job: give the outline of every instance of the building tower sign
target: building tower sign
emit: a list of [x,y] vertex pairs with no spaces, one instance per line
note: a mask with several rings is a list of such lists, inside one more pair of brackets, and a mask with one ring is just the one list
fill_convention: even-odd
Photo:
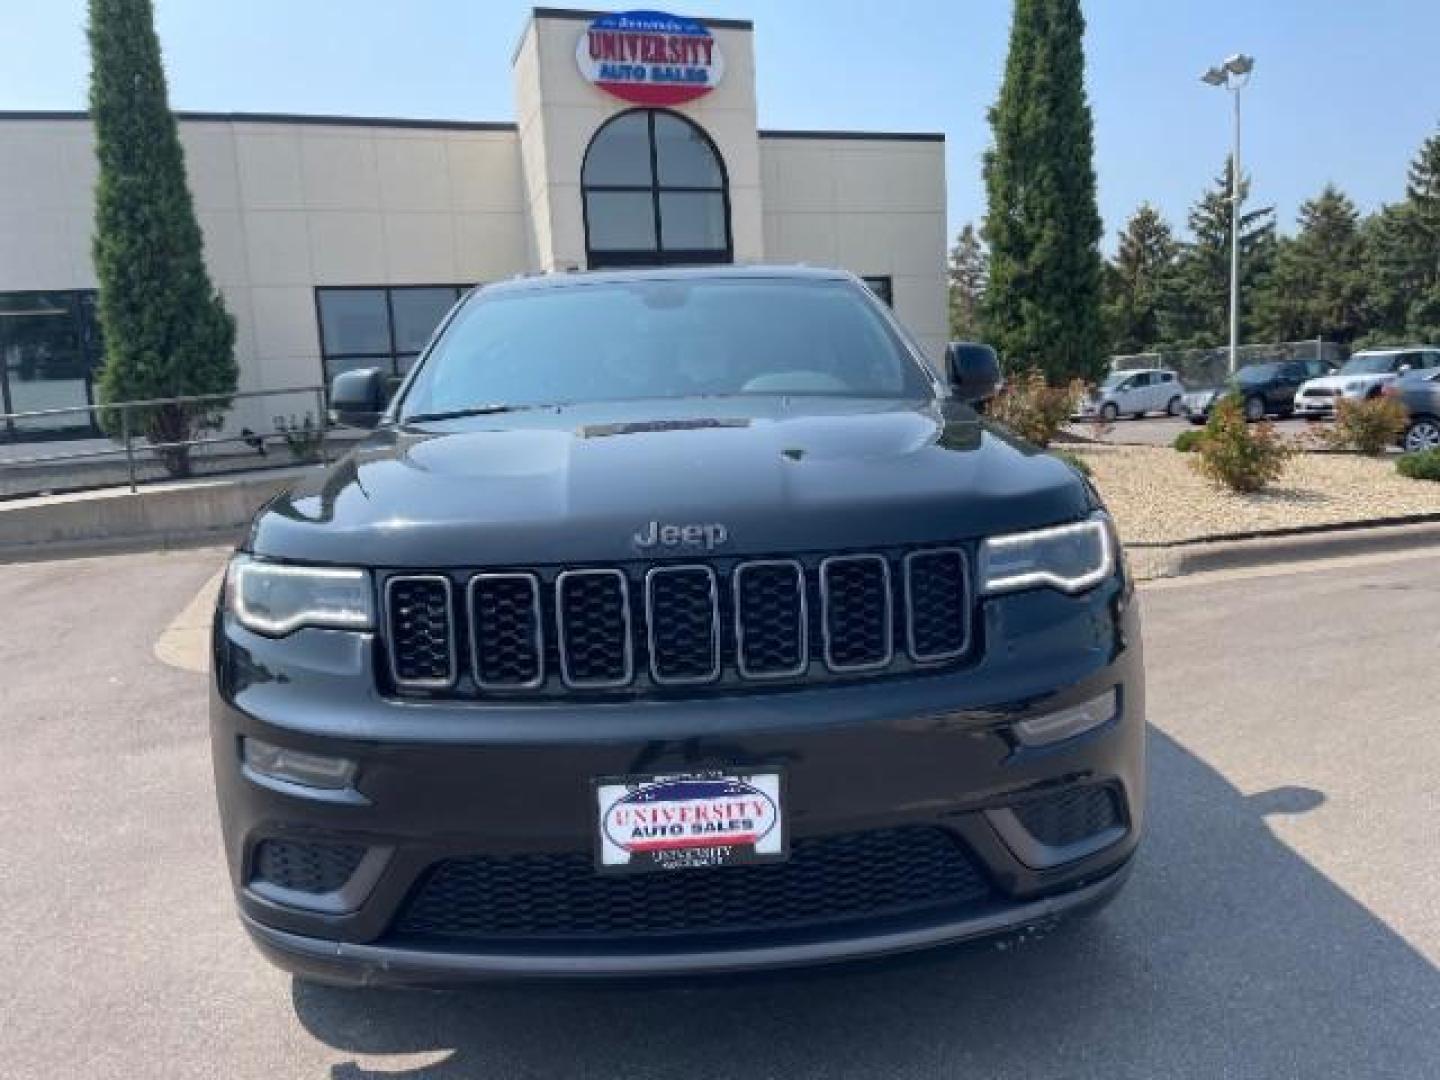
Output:
[[694,100],[716,88],[724,72],[724,62],[719,44],[705,26],[695,20],[653,11],[632,11],[605,15],[592,21],[577,43],[576,60],[583,78],[618,98],[638,105],[671,106]]

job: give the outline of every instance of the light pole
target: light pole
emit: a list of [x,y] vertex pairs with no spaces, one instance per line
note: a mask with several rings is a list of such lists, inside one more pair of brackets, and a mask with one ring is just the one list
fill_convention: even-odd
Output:
[[1201,80],[1209,85],[1229,89],[1233,96],[1233,132],[1234,142],[1232,155],[1231,196],[1230,323],[1229,372],[1233,379],[1237,368],[1239,329],[1239,259],[1238,242],[1240,223],[1241,183],[1241,126],[1240,91],[1247,84],[1254,65],[1254,58],[1241,52],[1230,56],[1221,64],[1212,67],[1201,76]]

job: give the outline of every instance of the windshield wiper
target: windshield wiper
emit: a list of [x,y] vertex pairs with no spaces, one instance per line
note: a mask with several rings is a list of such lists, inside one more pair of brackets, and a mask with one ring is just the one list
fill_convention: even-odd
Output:
[[442,411],[415,413],[402,418],[403,423],[438,421],[460,418],[504,413],[514,411],[525,407],[500,404],[485,404],[481,405]]

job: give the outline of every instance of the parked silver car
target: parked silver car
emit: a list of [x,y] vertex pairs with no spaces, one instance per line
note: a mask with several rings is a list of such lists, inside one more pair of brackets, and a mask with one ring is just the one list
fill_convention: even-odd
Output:
[[1114,371],[1080,404],[1080,416],[1087,419],[1099,418],[1111,423],[1123,413],[1139,419],[1149,413],[1159,412],[1178,417],[1181,413],[1185,388],[1173,370],[1157,368]]
[[1401,441],[1406,452],[1421,451],[1440,447],[1440,368],[1424,368],[1406,373],[1385,387],[1382,392],[1387,396],[1395,397],[1405,406],[1408,416],[1408,423]]

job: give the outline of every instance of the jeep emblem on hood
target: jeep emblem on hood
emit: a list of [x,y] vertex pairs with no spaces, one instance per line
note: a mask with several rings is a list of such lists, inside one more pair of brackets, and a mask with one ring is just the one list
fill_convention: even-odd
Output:
[[634,534],[633,539],[635,546],[645,551],[656,547],[703,547],[707,550],[712,550],[728,542],[728,528],[720,523],[667,524],[652,520]]

